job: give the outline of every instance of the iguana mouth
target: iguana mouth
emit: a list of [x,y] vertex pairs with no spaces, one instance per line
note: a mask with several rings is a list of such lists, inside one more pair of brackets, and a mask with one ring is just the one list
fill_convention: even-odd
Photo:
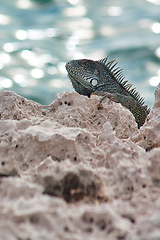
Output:
[[74,79],[76,82],[80,84],[78,80],[77,82],[77,79],[76,79],[74,74],[68,71],[68,75],[69,77]]
[[68,72],[68,76],[70,79],[75,90],[80,94],[85,95],[89,97],[90,97],[90,95],[93,91],[92,87],[89,85],[91,85],[90,83],[85,81],[86,80],[83,80],[79,77],[73,73],[72,74],[69,70]]
[[68,75],[71,80],[76,81],[76,83],[81,85],[85,88],[90,89],[93,91],[93,87],[90,83],[85,80],[84,80],[77,75],[76,75],[73,73],[69,71],[68,70]]

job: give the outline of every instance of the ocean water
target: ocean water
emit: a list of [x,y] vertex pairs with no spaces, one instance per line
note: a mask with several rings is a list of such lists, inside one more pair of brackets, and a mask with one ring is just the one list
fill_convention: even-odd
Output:
[[8,1],[0,0],[0,91],[7,90],[12,90],[25,97],[36,101],[42,104],[49,104],[54,100],[56,93],[63,91],[74,91],[67,75],[64,64],[70,60],[81,58],[100,59],[110,55],[109,59],[111,60],[116,58],[123,69],[125,78],[131,82],[145,99],[148,105],[152,107],[154,100],[154,91],[160,80],[160,0],[92,0],[6,0]]

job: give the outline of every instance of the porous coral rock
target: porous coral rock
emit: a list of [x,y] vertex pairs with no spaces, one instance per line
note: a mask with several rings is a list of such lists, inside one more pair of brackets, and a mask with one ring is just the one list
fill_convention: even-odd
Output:
[[155,91],[155,102],[153,108],[152,108],[150,113],[147,118],[145,123],[140,129],[140,130],[132,134],[131,138],[131,142],[132,141],[136,143],[140,146],[144,148],[148,151],[153,148],[156,147],[160,147],[160,83]]
[[128,109],[125,109],[119,104],[116,105],[113,101],[108,104],[108,100],[106,98],[103,102],[103,108],[99,110],[97,106],[101,98],[93,95],[90,99],[88,97],[80,95],[75,92],[68,93],[64,92],[57,94],[56,99],[49,106],[49,116],[55,119],[62,124],[68,127],[78,127],[85,128],[94,133],[103,131],[103,126],[106,122],[110,123],[112,128],[115,132],[118,138],[124,139],[129,137],[132,133],[136,131],[137,125],[133,116]]
[[25,99],[27,98],[22,97],[11,91],[4,91],[0,93],[0,119],[13,119],[18,120],[31,117],[32,116],[34,116],[41,117],[46,115],[47,111],[43,105],[42,107],[42,105],[30,100]]
[[159,116],[160,86],[156,91],[156,102],[144,125],[138,130],[133,115],[119,104],[112,102],[108,103],[107,98],[103,102],[103,108],[98,110],[97,106],[101,97],[95,96],[89,99],[74,92],[57,94],[56,99],[47,107],[17,95],[13,92],[7,91],[0,93],[0,200],[0,239],[12,240],[23,239],[47,240],[54,239],[71,239],[75,240],[84,239],[115,239],[132,240],[143,239],[147,240],[160,238],[160,209],[160,184],[159,171],[160,167],[159,154]]
[[[67,202],[71,202],[79,200],[84,198],[85,197],[92,201],[100,196],[100,192],[102,185],[100,181],[98,176],[91,171],[91,169],[86,169],[83,164],[79,165],[80,164],[73,165],[69,160],[68,162],[67,160],[60,163],[54,163],[53,160],[51,165],[50,163],[50,168],[44,169],[38,167],[37,172],[35,168],[35,181],[40,184],[44,187],[44,191],[43,192],[52,196],[56,196],[63,197]],[[44,160],[48,162],[49,159]],[[43,165],[47,165],[44,162]],[[41,169],[40,171],[38,170]]]

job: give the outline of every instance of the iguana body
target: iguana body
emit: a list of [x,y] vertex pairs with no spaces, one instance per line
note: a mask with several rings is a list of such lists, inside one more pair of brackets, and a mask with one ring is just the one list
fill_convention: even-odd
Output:
[[73,86],[78,93],[90,97],[91,94],[95,94],[103,96],[100,102],[106,97],[107,97],[116,102],[120,103],[131,111],[134,116],[137,123],[139,127],[143,125],[147,116],[150,111],[147,106],[144,106],[144,99],[140,97],[139,93],[137,92],[135,88],[131,88],[133,84],[129,84],[128,81],[125,81],[122,73],[122,69],[116,68],[117,62],[113,61],[107,62],[108,58],[109,57],[96,61],[86,59],[78,60],[73,60],[67,63],[66,66],[67,71],[70,78]]

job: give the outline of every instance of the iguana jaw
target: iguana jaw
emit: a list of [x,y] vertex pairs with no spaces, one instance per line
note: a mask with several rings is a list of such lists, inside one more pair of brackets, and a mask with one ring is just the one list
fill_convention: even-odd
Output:
[[[87,75],[86,77],[83,73],[83,72],[82,68],[81,70],[74,66],[73,66],[72,62],[68,62],[66,65],[66,70],[67,68],[68,75],[71,81],[74,88],[79,94],[86,95],[89,97],[90,97],[91,93],[93,93],[94,92],[96,88],[88,81],[87,80]],[[92,74],[91,72],[90,74]],[[74,74],[75,73],[77,74]]]
[[68,72],[68,75],[72,82],[75,81],[79,84],[83,86],[83,87],[88,89],[92,91],[93,93],[93,88],[92,84],[88,82],[85,80],[84,80],[76,75],[70,72]]

